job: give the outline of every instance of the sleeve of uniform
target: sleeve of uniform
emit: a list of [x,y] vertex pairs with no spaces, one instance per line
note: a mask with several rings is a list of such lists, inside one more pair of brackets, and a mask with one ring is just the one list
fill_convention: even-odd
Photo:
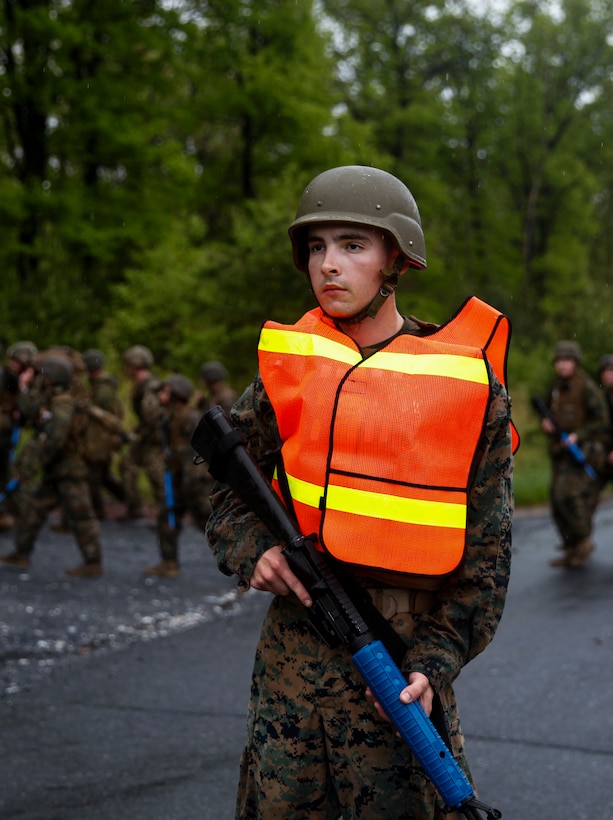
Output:
[[587,422],[575,431],[578,437],[580,443],[602,439],[607,422],[607,410],[606,401],[604,395],[593,381],[586,380],[584,391],[584,399],[587,412]]
[[157,432],[164,416],[164,411],[159,402],[157,393],[153,390],[147,390],[143,397],[140,408],[140,428],[144,430]]
[[[240,587],[247,588],[256,563],[264,552],[279,542],[264,525],[228,487],[217,482],[213,486],[211,497],[212,513],[207,522],[206,533],[209,545],[215,556],[220,570],[227,575],[238,575]],[[273,467],[278,444],[278,432],[274,412],[258,375],[232,407],[231,419],[240,427],[247,439],[249,449],[262,468],[270,477]]]
[[434,688],[438,690],[455,679],[463,666],[481,652],[493,638],[503,611],[509,578],[511,561],[511,524],[513,508],[512,458],[510,427],[510,404],[505,388],[494,378],[485,432],[480,449],[475,477],[469,498],[466,553],[462,566],[445,584],[439,592],[435,606],[422,616],[416,626],[402,672],[420,671],[427,676]]
[[24,480],[32,477],[39,469],[43,469],[52,463],[66,447],[71,431],[72,422],[75,410],[73,402],[57,400],[51,404],[51,416],[43,425],[40,433],[32,441],[31,446],[26,445],[23,452],[23,457],[17,459],[16,470]]

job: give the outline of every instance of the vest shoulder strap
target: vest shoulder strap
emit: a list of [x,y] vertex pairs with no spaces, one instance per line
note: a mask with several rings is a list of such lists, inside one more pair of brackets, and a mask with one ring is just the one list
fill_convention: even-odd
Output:
[[[452,343],[466,344],[483,350],[497,377],[508,389],[507,368],[507,361],[511,335],[511,324],[509,318],[493,307],[476,296],[468,298],[451,319],[436,330],[432,335],[441,341]],[[517,451],[520,441],[519,433],[511,421],[512,445],[513,454]]]

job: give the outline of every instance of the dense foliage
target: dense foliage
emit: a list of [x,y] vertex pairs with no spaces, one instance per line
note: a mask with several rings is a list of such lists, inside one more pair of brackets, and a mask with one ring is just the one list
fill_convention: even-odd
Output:
[[580,340],[590,366],[613,347],[609,279],[613,258],[613,6],[604,0],[563,0],[553,5],[534,0],[509,2],[507,11],[485,16],[466,0],[209,0],[108,0],[103,4],[80,0],[0,0],[0,285],[3,313],[0,342],[31,337],[39,346],[60,343],[118,351],[135,342],[150,345],[161,370],[183,370],[193,376],[203,359],[223,358],[238,386],[252,375],[258,327],[266,317],[289,321],[311,304],[303,276],[293,270],[286,231],[304,184],[322,169],[343,163],[377,164],[405,180],[419,201],[428,247],[428,270],[400,284],[402,310],[442,321],[472,292],[510,313],[515,328],[513,368],[517,379],[540,383],[548,371],[550,346],[561,336]]

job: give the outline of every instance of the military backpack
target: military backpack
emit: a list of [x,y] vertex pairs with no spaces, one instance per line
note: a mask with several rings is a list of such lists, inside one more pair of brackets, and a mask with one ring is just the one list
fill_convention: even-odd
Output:
[[120,419],[112,413],[88,401],[77,401],[77,407],[81,412],[81,421],[77,448],[80,455],[88,462],[92,464],[107,463],[128,439],[128,435]]

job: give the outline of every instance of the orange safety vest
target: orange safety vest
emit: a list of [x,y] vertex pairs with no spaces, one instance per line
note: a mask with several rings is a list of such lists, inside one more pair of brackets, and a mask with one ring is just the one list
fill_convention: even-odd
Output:
[[[495,336],[494,351],[505,350],[497,369],[506,362],[506,346],[499,344],[491,319],[501,314],[475,309],[471,299],[449,323],[424,338],[404,333],[364,360],[356,343],[315,308],[291,326],[267,322],[262,329],[259,346],[259,365],[264,386],[275,411],[282,443],[283,477],[301,532],[317,534],[320,546],[342,561],[367,567],[428,576],[443,576],[459,566],[465,549],[468,493],[478,444],[486,418],[491,391],[484,350]],[[478,318],[480,314],[482,344],[476,345]],[[273,482],[279,495],[283,496],[277,474]],[[457,341],[467,335],[472,346]]]

